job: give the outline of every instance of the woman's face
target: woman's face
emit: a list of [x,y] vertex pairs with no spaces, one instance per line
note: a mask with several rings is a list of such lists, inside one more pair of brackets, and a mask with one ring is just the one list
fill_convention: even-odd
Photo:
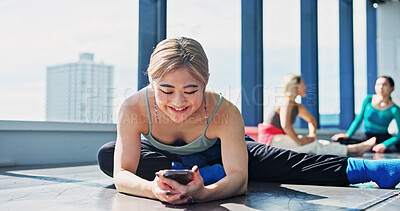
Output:
[[377,95],[388,96],[390,96],[391,93],[394,89],[394,87],[392,87],[386,78],[379,78],[376,80],[375,87],[375,91]]
[[306,95],[306,90],[307,88],[305,84],[303,79],[301,79],[299,83],[298,83],[296,87],[297,89],[297,94],[301,96],[301,97],[305,97]]
[[167,73],[161,78],[157,80],[153,81],[153,89],[154,87],[156,101],[159,108],[161,110],[173,121],[178,123],[183,121],[187,119],[199,109],[202,103],[205,88],[203,83],[192,76],[187,68],[181,68],[174,71]]

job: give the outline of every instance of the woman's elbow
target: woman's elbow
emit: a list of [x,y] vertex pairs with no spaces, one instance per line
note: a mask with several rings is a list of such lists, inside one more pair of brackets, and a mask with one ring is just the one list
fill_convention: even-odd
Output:
[[121,193],[125,192],[124,191],[124,186],[120,173],[115,173],[113,178],[114,184],[116,188],[117,191]]
[[240,190],[239,191],[240,194],[238,195],[242,195],[246,193],[248,189],[248,185],[246,181],[246,184],[242,186]]
[[115,174],[113,178],[114,184],[115,187],[118,192],[122,192],[122,185],[118,176],[118,174]]
[[315,126],[317,126],[318,123],[316,119],[313,119],[312,124]]
[[311,126],[312,126],[316,127],[317,123],[317,120],[314,118],[310,118],[312,119],[307,119],[306,122]]

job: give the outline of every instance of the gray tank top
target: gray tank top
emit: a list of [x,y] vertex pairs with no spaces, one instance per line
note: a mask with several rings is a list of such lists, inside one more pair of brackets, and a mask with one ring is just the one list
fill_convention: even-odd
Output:
[[[274,110],[269,114],[269,115],[266,120],[265,123],[270,124],[279,129],[283,130],[280,121],[280,117],[279,113]],[[294,124],[296,120],[296,118],[298,114],[299,110],[297,105],[295,105],[291,113],[291,120],[292,124]]]
[[148,116],[149,122],[149,133],[147,134],[142,134],[143,137],[153,145],[157,148],[161,150],[168,151],[168,152],[180,155],[187,155],[196,153],[201,152],[207,149],[215,144],[218,139],[208,139],[205,135],[207,129],[214,115],[218,109],[221,103],[223,98],[221,94],[220,93],[220,98],[218,103],[216,107],[212,113],[205,127],[201,136],[192,142],[182,146],[177,146],[167,145],[162,143],[158,141],[151,135],[152,125],[150,113],[150,109],[148,99],[148,86],[145,91],[145,97]]

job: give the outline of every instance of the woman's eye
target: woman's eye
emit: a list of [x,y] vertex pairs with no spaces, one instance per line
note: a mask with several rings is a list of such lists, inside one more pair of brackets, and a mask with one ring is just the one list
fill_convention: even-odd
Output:
[[174,92],[166,92],[160,89],[160,91],[164,93],[165,94],[172,94]]
[[196,91],[189,92],[185,92],[185,94],[193,94],[199,90],[194,90]]

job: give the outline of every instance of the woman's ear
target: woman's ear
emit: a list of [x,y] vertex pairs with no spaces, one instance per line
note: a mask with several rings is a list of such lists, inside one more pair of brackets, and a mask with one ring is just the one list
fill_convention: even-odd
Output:
[[[204,86],[204,90],[203,90],[205,93],[206,87],[208,84],[208,80],[204,83],[203,81]],[[209,73],[209,75],[210,75],[210,74]]]

